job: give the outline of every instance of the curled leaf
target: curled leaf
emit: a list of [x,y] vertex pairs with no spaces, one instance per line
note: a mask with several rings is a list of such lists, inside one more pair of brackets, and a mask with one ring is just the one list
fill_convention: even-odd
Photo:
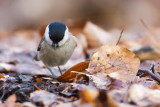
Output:
[[72,81],[74,78],[75,80],[75,78],[77,74],[78,73],[73,73],[70,71],[74,71],[81,72],[85,71],[86,68],[87,70],[89,63],[90,62],[81,62],[75,65],[69,69],[62,75],[58,77],[58,79],[68,81]]

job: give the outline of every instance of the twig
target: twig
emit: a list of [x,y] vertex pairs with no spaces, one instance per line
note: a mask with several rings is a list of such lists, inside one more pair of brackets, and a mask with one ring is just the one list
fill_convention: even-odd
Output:
[[38,90],[42,90],[35,84],[32,85]]
[[155,74],[155,73],[152,72],[152,70],[154,66],[153,64],[152,64],[150,69],[145,69],[139,68],[139,72],[141,72],[145,73],[149,75],[160,83],[160,76]]
[[145,23],[143,19],[140,19],[140,21],[145,28],[148,29],[149,29],[149,28],[146,23]]
[[117,42],[116,45],[117,46],[120,40],[124,30],[124,27],[121,32]]
[[75,73],[76,73],[84,75],[91,76],[91,75],[81,72],[73,71],[70,72]]
[[1,91],[3,91],[1,96],[0,99],[2,101],[6,93],[6,90],[3,86],[3,90]]

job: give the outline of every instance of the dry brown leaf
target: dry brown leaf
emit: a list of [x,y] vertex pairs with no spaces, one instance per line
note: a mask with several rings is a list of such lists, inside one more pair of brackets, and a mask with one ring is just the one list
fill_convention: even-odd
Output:
[[152,79],[152,77],[144,74],[144,77],[142,77],[143,75],[141,77],[137,76],[136,77],[133,83],[142,85],[151,89],[160,89],[159,84],[157,84],[158,82],[156,80]]
[[95,89],[96,90],[89,88],[87,88],[80,91],[80,100],[75,101],[71,103],[70,102],[68,103],[61,103],[56,106],[57,107],[66,107],[64,106],[71,107],[118,107],[116,101],[115,103],[114,99],[107,95],[107,92],[103,90],[99,91]]
[[0,78],[6,78],[1,74],[0,74]]
[[36,82],[40,82],[44,79],[41,77],[40,78],[36,78]]
[[65,103],[60,103],[54,106],[57,107],[82,107],[80,104],[80,100],[77,100],[77,101]]
[[119,35],[116,37],[112,35],[96,25],[91,22],[87,22],[85,26],[83,31],[86,37],[88,43],[88,47],[91,48],[97,48],[105,44],[116,44]]
[[[128,99],[128,93],[127,93],[128,92],[128,88],[125,87],[125,88],[120,88],[120,89],[113,89],[113,90],[111,90],[108,92],[108,96],[110,96],[112,100],[113,99],[115,103],[116,104],[118,105],[121,104],[123,102],[123,103],[126,103]],[[118,106],[118,107],[123,107],[123,106]],[[124,107],[125,107],[125,106]],[[127,107],[128,107],[128,106]]]
[[81,104],[89,103],[95,106],[96,104],[96,102],[95,101],[99,94],[97,90],[92,90],[94,89],[90,90],[92,89],[86,89],[81,91],[80,92],[81,100]]
[[54,94],[47,91],[41,90],[37,91],[35,91],[30,94],[30,100],[34,103],[42,103],[43,105],[48,107],[50,105],[57,100],[58,97]]
[[108,95],[107,97],[107,101],[108,107],[119,107],[115,100]]
[[160,103],[160,90],[152,90],[143,86],[144,85],[135,84],[131,86],[129,90],[129,101],[133,102],[140,106],[146,106],[144,107],[148,106],[159,105]]
[[89,62],[81,62],[75,65],[69,69],[62,75],[58,77],[58,79],[68,81],[72,81],[74,78],[75,80],[75,78],[77,74],[78,73],[71,73],[71,71],[83,72],[84,71],[88,68]]
[[25,103],[21,103],[18,107],[37,107],[34,105],[30,102],[23,102]]
[[55,106],[56,107],[73,107],[73,102],[68,102],[70,103],[61,103]]
[[14,94],[12,95],[8,98],[4,104],[1,104],[1,107],[16,107],[16,95]]
[[119,79],[124,82],[129,81],[133,81],[137,73],[139,68],[140,62],[139,58],[132,52],[125,48],[118,46],[108,45],[104,45],[93,55],[89,64],[89,69],[88,69],[90,73],[94,74],[101,73],[105,76],[108,75],[114,78]]
[[105,76],[104,76],[101,74],[100,73],[95,76],[96,75],[92,75],[81,72],[71,71],[74,73],[82,74],[88,76],[90,80],[94,82],[95,86],[99,89],[103,89],[101,90],[105,89],[104,90],[108,87],[107,86],[111,84],[111,77],[110,79],[108,75],[107,77]]
[[12,71],[14,68],[15,67],[11,64],[4,63],[0,63],[0,67],[4,68],[6,71]]
[[105,90],[98,90],[100,91],[96,90],[90,89],[84,89],[86,90],[81,90],[80,93],[81,98],[80,100],[80,104],[82,107],[88,105],[92,105],[92,107],[118,107],[114,99],[109,96]]

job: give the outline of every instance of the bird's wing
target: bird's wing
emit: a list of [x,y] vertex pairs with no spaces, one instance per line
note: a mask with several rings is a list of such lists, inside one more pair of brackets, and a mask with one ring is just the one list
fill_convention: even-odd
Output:
[[41,40],[37,49],[37,51],[40,51],[42,43],[45,39],[45,38],[44,34]]
[[73,38],[75,42],[75,43],[77,47],[78,41],[76,37],[72,35]]
[[69,34],[73,39],[76,43],[76,47],[78,43],[78,42],[77,38],[73,35],[71,35],[73,34],[69,32]]

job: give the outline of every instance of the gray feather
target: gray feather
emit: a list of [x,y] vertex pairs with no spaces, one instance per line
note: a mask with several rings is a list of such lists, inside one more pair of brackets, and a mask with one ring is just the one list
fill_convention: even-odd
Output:
[[40,51],[42,43],[45,39],[45,38],[44,34],[41,40],[37,49],[37,51]]

